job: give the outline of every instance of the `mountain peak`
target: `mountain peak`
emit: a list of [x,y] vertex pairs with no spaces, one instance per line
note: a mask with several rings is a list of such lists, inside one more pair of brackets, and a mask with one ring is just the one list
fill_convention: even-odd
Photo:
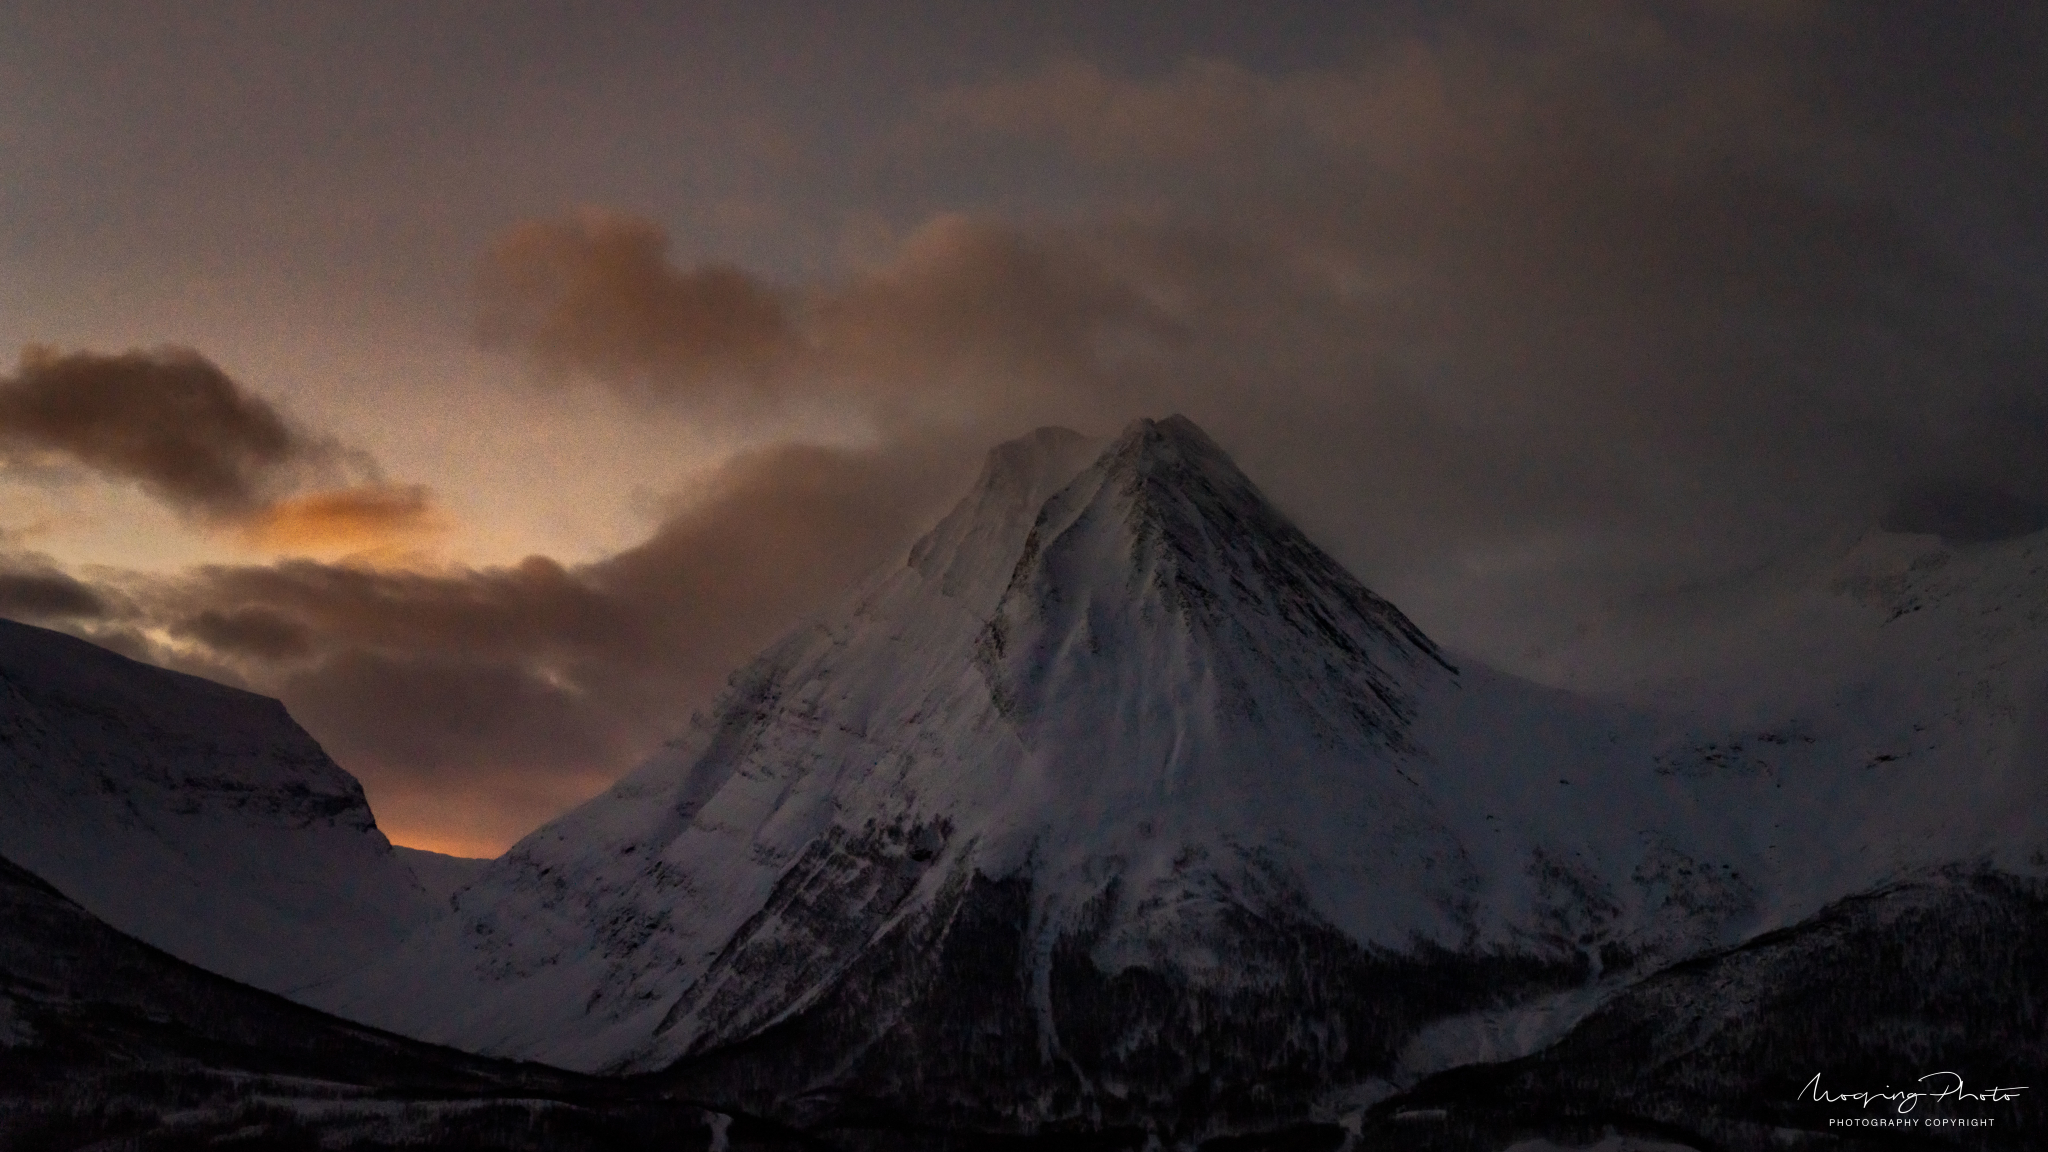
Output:
[[1111,698],[1196,700],[1220,692],[1216,706],[1245,714],[1255,730],[1288,714],[1323,740],[1350,747],[1402,747],[1416,687],[1450,666],[1431,642],[1393,606],[1372,593],[1295,527],[1192,420],[1174,417],[1132,422],[1090,467],[1042,505],[991,619],[979,659],[1003,710],[1029,733],[1038,723],[1091,714],[1087,701]]
[[1064,426],[1044,426],[997,445],[987,453],[980,485],[1011,481],[1035,482],[1049,472],[1060,472],[1064,478],[1070,478],[1073,470],[1070,465],[1083,458],[1101,442]]
[[[1186,416],[1174,415],[1159,419],[1132,421],[1098,458],[1093,469],[1103,479],[1099,486],[1078,478],[1058,499],[1072,504],[1087,487],[1086,499],[1099,499],[1110,493],[1124,505],[1124,519],[1143,538],[1181,547],[1194,543],[1189,534],[1219,537],[1220,544],[1232,537],[1254,537],[1289,554],[1315,555],[1324,574],[1348,583],[1357,583],[1299,532],[1214,440]],[[1047,517],[1057,515],[1048,504]]]
[[1065,428],[1048,426],[991,448],[974,488],[910,553],[908,565],[939,585],[941,592],[981,617],[994,607],[1042,504],[1088,466],[1103,442]]
[[1142,417],[1127,423],[1119,434],[1116,441],[1117,445],[1136,444],[1158,449],[1176,450],[1187,449],[1222,456],[1222,450],[1194,421],[1178,413],[1155,419]]
[[1196,424],[1184,416],[1176,414],[1160,419],[1141,418],[1128,424],[1100,457],[1109,470],[1169,476],[1180,483],[1198,477],[1230,487],[1252,487],[1229,455]]

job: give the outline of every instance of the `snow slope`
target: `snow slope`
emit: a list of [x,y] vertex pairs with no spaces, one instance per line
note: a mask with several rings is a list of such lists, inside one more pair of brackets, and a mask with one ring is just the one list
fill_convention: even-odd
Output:
[[31,874],[0,857],[0,1146],[10,1149],[121,1148],[144,1152],[201,1147],[435,1149],[605,1149],[612,1152],[722,1148],[791,1149],[808,1146],[757,1124],[545,1068],[489,1061],[350,1024],[189,965],[113,930]]
[[358,782],[333,763],[276,701],[190,676],[150,667],[59,633],[0,620],[0,853],[39,875],[108,923],[189,962],[267,990],[290,994],[386,953],[410,930],[439,913],[376,826]]
[[[1733,587],[1702,591],[1661,649],[1605,677],[1602,692],[1656,709],[1675,719],[1659,760],[1664,770],[1705,778],[1748,778],[1769,784],[1769,805],[1757,827],[1768,861],[1779,870],[1810,867],[1817,835],[1835,845],[1840,878],[1814,882],[1837,896],[1856,890],[1857,876],[1901,874],[1920,864],[1971,862],[2017,872],[2038,871],[2048,840],[2048,532],[1992,542],[1950,543],[1937,537],[1873,531],[1853,540],[1828,542],[1753,574]],[[1611,656],[1565,654],[1560,663],[1615,664]],[[1594,635],[1583,642],[1590,648],[1621,649],[1617,638]]]
[[480,875],[490,861],[486,858],[462,857],[399,845],[394,850],[399,859],[406,864],[421,887],[438,903],[443,903]]

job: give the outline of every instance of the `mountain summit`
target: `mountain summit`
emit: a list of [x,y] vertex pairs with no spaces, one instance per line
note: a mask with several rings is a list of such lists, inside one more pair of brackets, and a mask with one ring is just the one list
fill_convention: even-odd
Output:
[[1051,428],[996,448],[973,491],[907,557],[762,654],[685,733],[610,791],[529,836],[458,896],[456,914],[417,933],[387,965],[327,992],[326,1007],[428,1039],[591,1070],[670,1070],[678,1083],[796,1121],[877,1114],[1007,1129],[1304,1114],[1335,1087],[1383,1082],[1429,1021],[1487,1011],[1739,933],[1757,911],[1746,847],[1687,781],[1652,771],[1652,732],[1634,718],[1447,658],[1419,629],[1306,538],[1199,428],[1179,417],[1134,423],[1107,444]]

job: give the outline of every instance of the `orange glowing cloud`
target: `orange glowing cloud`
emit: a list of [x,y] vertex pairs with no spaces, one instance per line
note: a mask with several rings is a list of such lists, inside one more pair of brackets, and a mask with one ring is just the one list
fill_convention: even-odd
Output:
[[240,528],[243,539],[252,547],[268,551],[308,554],[369,553],[416,545],[448,530],[445,520],[433,506],[426,488],[416,485],[370,484],[319,491],[278,501],[253,514]]

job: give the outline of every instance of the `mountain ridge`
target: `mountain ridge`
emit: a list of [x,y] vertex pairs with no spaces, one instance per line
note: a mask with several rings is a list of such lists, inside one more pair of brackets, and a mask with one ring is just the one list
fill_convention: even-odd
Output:
[[0,849],[118,928],[209,969],[288,996],[369,961],[437,912],[378,828],[359,783],[332,761],[276,700],[135,661],[61,633],[0,620]]

